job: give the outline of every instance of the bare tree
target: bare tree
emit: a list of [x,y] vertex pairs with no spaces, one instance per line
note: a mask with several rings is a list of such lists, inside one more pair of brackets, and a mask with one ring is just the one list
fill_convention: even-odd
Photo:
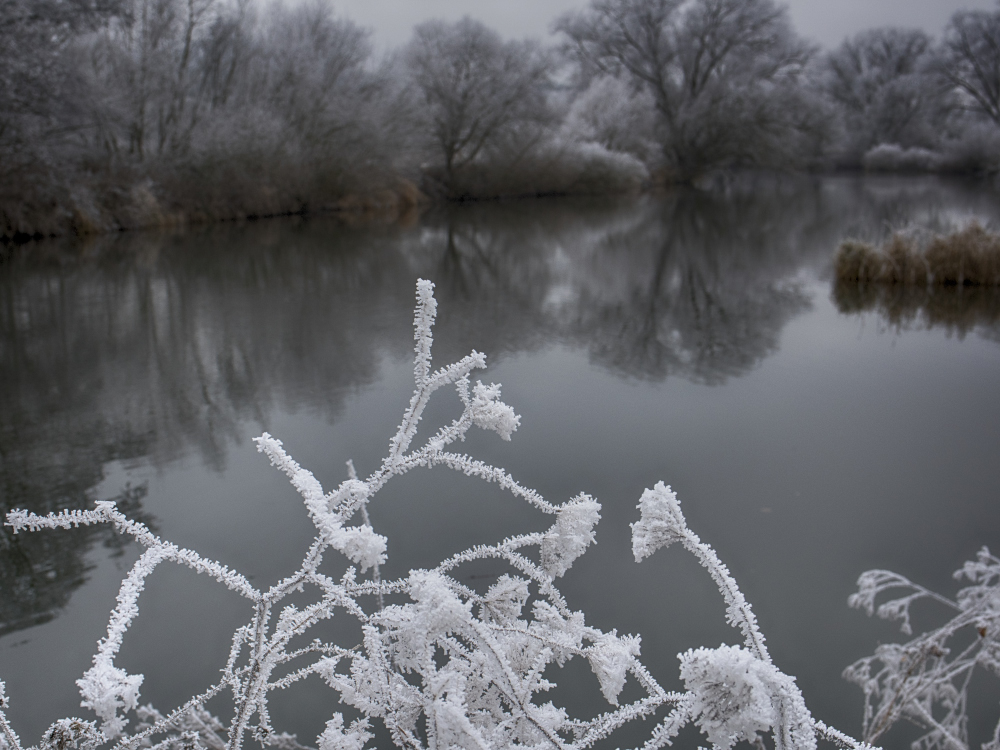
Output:
[[467,17],[453,24],[433,20],[418,26],[406,52],[406,57],[423,98],[430,139],[443,165],[445,182],[450,185],[456,172],[511,138],[519,129],[544,120],[547,115],[545,97],[550,66],[548,56],[537,43],[529,41],[503,41],[498,34],[481,23]]
[[946,29],[939,57],[939,70],[949,85],[960,94],[963,108],[988,118],[1000,126],[1000,11],[960,11],[953,15]]
[[587,10],[566,14],[554,26],[567,38],[566,51],[586,71],[623,77],[652,95],[659,118],[664,154],[681,179],[690,179],[706,169],[736,163],[783,163],[793,154],[790,145],[798,142],[810,120],[799,99],[798,80],[813,51],[793,33],[785,9],[770,0],[593,0]]

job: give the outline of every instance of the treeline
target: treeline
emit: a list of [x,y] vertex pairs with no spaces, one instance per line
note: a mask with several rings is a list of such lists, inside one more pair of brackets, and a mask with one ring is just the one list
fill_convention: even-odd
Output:
[[337,15],[330,0],[289,3],[248,0],[0,0],[0,237],[8,238],[354,207],[404,208],[423,198],[464,199],[513,195],[622,192],[659,182],[691,182],[725,168],[916,170],[989,173],[1000,169],[1000,12],[964,11],[955,14],[938,40],[919,30],[888,28],[865,31],[825,53],[796,35],[785,8],[770,0],[599,0],[556,21],[554,45],[508,40],[477,21],[429,22],[417,27],[407,46],[376,58],[368,31]]

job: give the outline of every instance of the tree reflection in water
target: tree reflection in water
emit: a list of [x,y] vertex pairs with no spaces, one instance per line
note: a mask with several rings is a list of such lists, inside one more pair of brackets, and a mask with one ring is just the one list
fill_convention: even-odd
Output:
[[[434,279],[442,312],[437,328],[442,360],[476,347],[497,358],[557,343],[588,350],[594,362],[623,377],[656,380],[674,376],[715,385],[750,371],[778,347],[783,326],[810,306],[807,269],[822,269],[843,236],[883,232],[887,222],[926,221],[990,196],[939,186],[918,193],[905,182],[761,178],[736,182],[710,192],[678,192],[619,201],[581,199],[484,204],[435,210],[415,225],[350,227],[328,220],[281,220],[160,234],[135,233],[98,239],[85,247],[38,246],[8,255],[0,268],[0,511],[22,506],[36,512],[91,505],[109,461],[162,465],[194,452],[210,467],[223,468],[229,446],[272,412],[306,410],[334,420],[351,392],[377,379],[384,356],[409,358],[410,332],[395,324],[409,318],[415,278]],[[94,534],[79,529],[73,536],[32,535],[30,542],[0,531],[0,634],[42,622],[56,611],[85,579]],[[939,296],[919,309],[961,332],[980,322],[997,323],[996,301],[977,319]],[[140,513],[144,488],[138,486],[119,499],[131,512]],[[876,302],[837,292],[843,310],[865,309]],[[915,308],[906,300],[889,319],[905,320]]]
[[697,382],[716,384],[744,373],[777,348],[780,332],[789,319],[809,307],[809,299],[792,277],[803,259],[799,249],[810,214],[792,212],[769,196],[763,200],[754,192],[722,197],[684,192],[657,203],[659,211],[642,213],[633,223],[594,241],[575,264],[577,297],[565,312],[567,327],[575,339],[590,350],[594,360],[624,376],[651,379],[679,375]]

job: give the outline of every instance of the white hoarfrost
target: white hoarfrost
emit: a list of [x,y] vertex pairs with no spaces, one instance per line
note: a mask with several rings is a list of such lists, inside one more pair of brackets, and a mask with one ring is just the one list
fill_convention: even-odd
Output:
[[669,486],[660,481],[653,489],[645,489],[638,506],[641,521],[631,524],[632,531],[633,553],[637,563],[653,554],[656,550],[670,545],[683,539],[687,529],[676,495]]
[[757,735],[774,729],[775,746],[811,750],[817,746],[812,720],[794,680],[741,647],[724,645],[715,649],[701,648],[688,651],[680,655],[680,673],[686,687],[693,697],[691,710],[697,724],[715,747],[727,750],[740,740],[754,740]]
[[373,736],[369,730],[369,721],[364,718],[354,721],[346,732],[342,713],[334,713],[333,718],[327,722],[325,730],[318,738],[318,750],[361,750],[364,746]]
[[589,545],[595,542],[595,527],[600,519],[600,505],[589,495],[581,494],[558,509],[556,523],[545,536],[541,545],[541,557],[543,568],[554,577],[561,577],[569,570],[575,560],[583,554]]
[[498,400],[500,396],[500,386],[496,384],[485,385],[478,381],[473,390],[473,395],[469,406],[472,419],[475,425],[485,430],[495,431],[504,441],[509,441],[513,432],[517,429],[520,423],[520,418],[511,407]]
[[[641,519],[633,525],[633,547],[637,561],[676,541],[692,552],[707,569],[726,600],[728,620],[742,632],[745,645],[694,650],[680,656],[685,692],[667,692],[640,659],[640,637],[595,628],[563,598],[555,583],[594,542],[602,505],[586,493],[554,505],[497,467],[448,449],[475,426],[509,440],[521,420],[500,398],[499,385],[470,384],[470,371],[485,367],[485,356],[477,352],[439,370],[432,367],[432,332],[436,311],[432,282],[420,280],[414,321],[414,393],[379,469],[362,480],[348,461],[349,476],[331,493],[285,452],[281,442],[266,433],[256,439],[257,447],[298,491],[317,533],[299,568],[267,590],[258,590],[243,575],[161,539],[105,501],[90,511],[66,511],[46,517],[15,509],[6,518],[15,533],[109,522],[146,548],[125,579],[91,667],[78,682],[83,701],[102,725],[69,718],[50,727],[37,750],[89,750],[116,740],[114,749],[239,750],[248,736],[263,746],[302,748],[294,737],[276,732],[269,722],[268,695],[316,673],[333,691],[330,708],[340,701],[361,715],[349,724],[334,710],[315,743],[319,750],[363,750],[380,724],[397,747],[407,750],[508,750],[512,748],[586,750],[633,721],[660,717],[643,748],[652,750],[668,745],[684,725],[696,723],[716,749],[727,750],[737,741],[770,733],[777,749],[813,750],[819,734],[848,749],[862,746],[811,717],[794,682],[773,665],[748,603],[713,550],[688,529],[675,494],[661,482],[641,496]],[[166,714],[138,703],[143,675],[130,675],[114,662],[150,572],[167,560],[207,574],[245,598],[253,615],[235,634],[219,680]],[[367,508],[387,482],[418,467],[442,466],[494,483],[555,520],[549,529],[467,549],[429,568],[392,581],[380,576],[389,551],[388,540],[371,529]],[[548,696],[559,667],[574,659],[586,659],[609,709],[597,716],[580,716]],[[458,419],[437,429],[422,446],[411,445],[429,399],[439,388],[453,385],[464,408]],[[315,637],[314,626],[336,615],[357,620],[361,637],[353,643],[329,643]],[[459,568],[485,559],[506,568],[483,594],[469,586]],[[0,681],[0,750],[24,750],[7,717],[8,701]],[[225,691],[232,695],[232,718],[227,727],[203,708],[205,703]],[[330,550],[344,555],[347,570],[338,580],[321,571],[321,564]],[[634,700],[620,702],[629,683]],[[129,713],[137,718],[129,735]]]

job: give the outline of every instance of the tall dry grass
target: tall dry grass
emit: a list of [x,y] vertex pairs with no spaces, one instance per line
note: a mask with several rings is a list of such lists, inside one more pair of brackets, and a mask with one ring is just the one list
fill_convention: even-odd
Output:
[[948,235],[926,236],[911,232],[896,232],[879,247],[857,240],[846,240],[841,243],[835,258],[835,276],[837,284],[876,285],[900,285],[911,287],[959,286],[1000,287],[1000,234],[987,230],[976,222]]

